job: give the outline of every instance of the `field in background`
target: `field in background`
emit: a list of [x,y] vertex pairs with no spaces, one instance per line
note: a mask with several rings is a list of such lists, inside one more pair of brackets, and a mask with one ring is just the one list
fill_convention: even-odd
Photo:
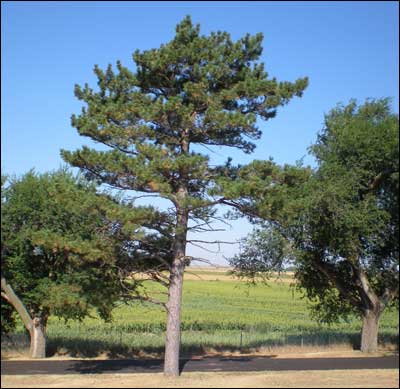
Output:
[[[333,349],[349,350],[358,345],[361,324],[360,320],[354,318],[348,323],[344,322],[330,326],[318,324],[310,318],[305,301],[297,290],[290,288],[291,274],[283,274],[279,280],[271,280],[270,284],[250,287],[244,282],[232,279],[224,268],[190,268],[185,278],[182,317],[182,346],[183,356],[198,355],[209,353],[266,353],[284,351],[292,352]],[[54,317],[50,318],[48,328],[48,347],[49,355],[63,355],[77,357],[130,357],[134,356],[161,357],[164,349],[165,314],[160,307],[152,304],[138,302],[128,306],[120,305],[114,311],[114,320],[110,323],[105,323],[96,317],[85,319],[82,323],[71,321],[66,324]],[[380,341],[382,347],[396,348],[398,343],[399,324],[398,311],[384,312],[380,328]],[[27,346],[27,339],[22,330],[8,340],[2,340],[2,356],[10,355],[10,351],[23,353]],[[156,297],[163,289],[157,285],[149,283],[152,294]]]
[[[185,280],[222,281],[242,281],[247,282],[244,280],[240,280],[236,277],[231,274],[229,267],[190,267],[186,269],[185,276]],[[293,283],[293,272],[285,272],[280,274],[276,273],[271,280],[273,282],[284,282]]]

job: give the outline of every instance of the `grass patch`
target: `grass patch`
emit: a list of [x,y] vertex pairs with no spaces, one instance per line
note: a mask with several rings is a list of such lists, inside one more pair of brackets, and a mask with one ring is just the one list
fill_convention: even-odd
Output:
[[[337,346],[358,347],[362,321],[356,318],[329,326],[321,325],[311,320],[306,307],[306,301],[286,283],[274,283],[249,287],[242,282],[186,280],[184,284],[182,319],[182,352],[189,355],[205,353],[210,350],[219,351],[247,351],[265,349],[300,347],[328,348]],[[94,357],[105,354],[110,357],[126,357],[135,355],[162,356],[164,349],[166,314],[157,306],[147,303],[133,303],[129,305],[120,305],[114,310],[112,323],[104,323],[98,317],[87,318],[81,322],[71,321],[67,323],[54,317],[50,317],[47,331],[49,355],[62,354],[85,357]],[[380,324],[380,344],[398,345],[398,311],[385,311]],[[27,340],[21,327],[14,336],[20,348]],[[13,340],[4,340],[2,346],[2,350],[13,349]],[[156,293],[162,290],[158,285],[152,284],[152,292]]]

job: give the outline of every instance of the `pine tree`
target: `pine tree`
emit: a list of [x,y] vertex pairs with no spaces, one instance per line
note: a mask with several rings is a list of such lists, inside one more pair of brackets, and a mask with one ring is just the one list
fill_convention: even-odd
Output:
[[185,255],[189,220],[207,223],[216,210],[212,207],[228,199],[213,193],[216,181],[224,175],[224,168],[210,166],[208,155],[199,152],[200,147],[225,146],[238,149],[250,154],[256,146],[252,141],[260,138],[261,132],[256,123],[258,118],[267,120],[275,116],[278,107],[288,103],[293,96],[301,96],[308,83],[307,77],[293,82],[279,82],[274,78],[270,79],[264,69],[264,64],[257,62],[262,52],[262,34],[248,35],[234,42],[227,32],[213,32],[208,36],[201,35],[199,25],[193,25],[189,16],[177,25],[175,38],[158,48],[141,52],[137,50],[132,56],[137,70],[133,73],[117,61],[118,72],[114,72],[110,64],[104,72],[96,65],[94,71],[98,79],[99,90],[95,91],[87,85],[75,87],[75,96],[87,104],[79,116],[72,115],[72,124],[80,134],[109,147],[108,151],[97,151],[86,146],[74,152],[62,150],[64,160],[84,171],[87,177],[119,189],[132,190],[148,194],[156,194],[172,202],[174,210],[172,245],[173,259],[170,267],[166,344],[164,373],[175,376],[179,374],[180,319],[183,278],[184,270],[189,258]]

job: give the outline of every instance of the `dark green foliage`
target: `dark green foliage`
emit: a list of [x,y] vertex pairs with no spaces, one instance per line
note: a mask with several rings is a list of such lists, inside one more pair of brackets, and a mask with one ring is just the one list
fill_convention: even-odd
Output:
[[[277,181],[275,192],[283,194],[276,213],[264,212],[277,200],[267,197],[250,197],[247,211],[269,221],[268,226],[287,240],[296,259],[296,277],[300,286],[311,301],[315,317],[323,321],[332,322],[351,313],[363,316],[368,309],[378,309],[398,303],[399,267],[399,248],[398,244],[399,228],[398,210],[399,160],[399,134],[398,115],[391,112],[388,99],[370,100],[360,107],[353,100],[346,106],[339,106],[325,116],[325,125],[311,151],[318,161],[318,168],[305,180],[300,179],[301,172],[294,181],[294,187],[289,191]],[[235,258],[232,263],[242,268],[242,263]],[[279,259],[272,256],[268,261]],[[307,169],[303,169],[305,178]]]
[[297,197],[302,194],[302,189],[301,184],[305,183],[309,178],[312,172],[310,168],[304,168],[299,164],[295,166],[288,165],[280,166],[273,162],[272,158],[265,161],[255,160],[248,165],[232,167],[229,160],[225,167],[220,168],[221,174],[217,181],[213,190],[217,193],[222,194],[227,200],[223,202],[228,205],[232,205],[237,212],[236,216],[241,216],[244,214],[252,220],[261,220],[276,221],[280,218],[283,218],[286,213],[288,218],[292,213],[292,206],[289,200]]
[[284,270],[284,264],[292,259],[291,251],[285,238],[274,228],[255,229],[252,234],[242,241],[242,246],[239,254],[229,260],[231,266],[235,269],[232,273],[241,278],[247,278],[253,282],[261,279],[266,280],[271,276],[272,272],[280,272]]
[[189,150],[191,144],[210,146],[214,145],[236,147],[250,153],[255,147],[250,140],[259,138],[261,133],[256,124],[257,117],[267,120],[275,115],[277,107],[286,103],[294,96],[300,96],[307,85],[307,78],[299,79],[295,83],[281,82],[269,78],[262,64],[257,62],[262,52],[262,35],[246,36],[234,43],[227,32],[212,33],[208,36],[201,35],[199,27],[192,24],[189,16],[177,26],[175,39],[157,48],[142,52],[136,51],[133,56],[137,71],[133,73],[117,61],[117,74],[110,66],[104,71],[95,66],[99,90],[95,91],[87,85],[75,87],[75,95],[87,104],[79,116],[72,115],[72,124],[80,134],[111,147],[110,151],[100,152],[86,147],[74,152],[62,151],[63,158],[73,165],[81,168],[88,177],[119,188],[158,193],[176,203],[178,189],[184,185],[189,193],[182,206],[196,211],[199,207],[208,205],[207,192],[220,174],[219,170],[209,166],[208,156]]
[[[307,194],[304,203],[306,231],[297,237],[302,258],[298,273],[302,285],[306,288],[308,296],[316,302],[315,309],[318,316],[330,318],[351,312],[361,314],[368,305],[365,294],[359,283],[359,271],[364,271],[374,294],[385,304],[398,303],[399,263],[399,250],[398,241],[399,231],[398,206],[399,172],[399,128],[398,115],[391,112],[388,99],[368,101],[360,107],[353,101],[346,106],[339,106],[326,115],[324,128],[311,150],[319,162],[319,168],[314,177],[305,188]],[[319,265],[320,260],[324,262],[330,276],[322,274]]]
[[[31,171],[19,179],[15,178],[10,180],[3,191],[2,216],[2,274],[12,286],[15,292],[32,314],[55,315],[68,319],[80,319],[87,315],[94,307],[103,319],[110,319],[111,311],[115,303],[125,291],[121,275],[122,270],[137,269],[137,263],[141,260],[135,253],[142,244],[150,247],[152,242],[159,244],[164,249],[166,245],[157,241],[155,233],[147,235],[140,225],[149,225],[156,217],[158,225],[162,226],[162,218],[150,208],[135,209],[119,205],[117,201],[108,196],[96,193],[96,187],[82,179],[77,179],[64,169],[56,172],[39,175]],[[156,250],[151,245],[152,255]],[[145,255],[146,251],[141,249],[141,254]],[[130,285],[132,291],[135,285]]]
[[[6,302],[1,297],[1,335],[8,334],[14,329],[16,324],[15,319],[14,310],[11,305]],[[3,253],[4,244],[3,240],[4,236],[3,235],[4,223],[3,212],[3,208],[5,197],[5,187],[8,177],[5,175],[1,175],[1,232],[2,230],[1,237],[1,249]]]
[[10,333],[14,330],[16,325],[15,316],[15,312],[12,306],[6,302],[2,299],[1,300],[1,325],[0,327],[2,336]]

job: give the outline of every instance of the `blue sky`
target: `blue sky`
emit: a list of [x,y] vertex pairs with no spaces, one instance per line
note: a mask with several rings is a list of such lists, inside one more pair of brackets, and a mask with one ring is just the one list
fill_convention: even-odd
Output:
[[[96,86],[92,69],[95,63],[103,67],[120,59],[124,65],[134,68],[131,55],[134,50],[154,48],[173,38],[175,25],[188,13],[195,23],[200,23],[202,32],[206,34],[215,30],[227,30],[235,40],[247,33],[263,32],[264,39],[262,59],[270,76],[282,81],[291,81],[307,75],[311,83],[301,99],[295,99],[279,110],[276,118],[260,124],[264,134],[254,154],[246,155],[231,150],[217,149],[211,156],[214,161],[222,162],[230,155],[239,163],[246,163],[254,158],[263,159],[271,156],[279,163],[292,163],[306,155],[308,146],[315,140],[317,132],[322,128],[324,115],[339,102],[348,102],[352,97],[362,102],[367,98],[393,97],[393,110],[398,112],[399,94],[399,34],[398,3],[393,1],[361,2],[159,2],[22,2],[2,1],[1,46],[2,61],[1,82],[1,164],[3,173],[21,174],[33,167],[40,172],[56,169],[62,164],[59,152],[61,148],[72,150],[84,144],[93,145],[88,139],[79,137],[70,124],[70,115],[80,111],[81,104],[73,95],[74,83]],[[247,222],[240,220],[232,223],[232,228],[226,232],[213,235],[213,239],[234,240],[246,234],[252,228]],[[188,254],[199,255],[221,262],[222,254],[212,254],[191,249]],[[237,251],[237,246],[222,246],[223,253],[228,256]],[[313,165],[313,160],[306,156],[305,162]]]

